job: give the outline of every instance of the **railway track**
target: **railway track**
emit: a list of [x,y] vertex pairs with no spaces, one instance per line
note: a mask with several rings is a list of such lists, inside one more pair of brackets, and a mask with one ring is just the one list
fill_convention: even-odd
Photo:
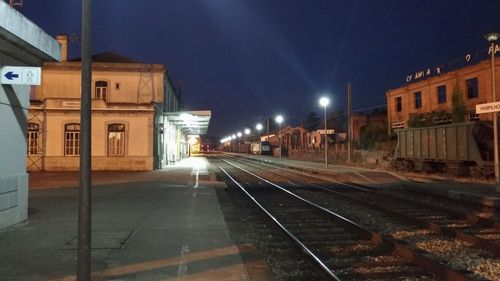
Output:
[[440,261],[424,255],[421,250],[411,248],[403,242],[390,238],[379,232],[373,231],[353,222],[326,208],[289,190],[298,187],[291,184],[283,186],[239,166],[243,165],[227,161],[219,166],[226,176],[250,198],[286,233],[334,280],[486,280],[467,272],[451,268]]
[[[298,175],[296,171],[292,171],[254,162],[237,159],[241,163],[255,170],[260,174],[279,182],[291,183],[289,189],[302,196],[328,207],[339,207],[339,201],[332,199],[340,197],[349,201],[341,212],[350,215],[360,214],[356,219],[371,229],[375,229],[396,239],[400,239],[443,263],[464,271],[469,271],[468,275],[475,280],[497,280],[500,273],[499,246],[500,231],[496,220],[478,217],[469,213],[439,207],[410,199],[408,195],[402,196],[373,191],[375,188],[357,186],[335,182],[302,173]],[[330,197],[323,192],[313,191],[319,189],[336,196]],[[357,204],[355,209],[352,204]]]

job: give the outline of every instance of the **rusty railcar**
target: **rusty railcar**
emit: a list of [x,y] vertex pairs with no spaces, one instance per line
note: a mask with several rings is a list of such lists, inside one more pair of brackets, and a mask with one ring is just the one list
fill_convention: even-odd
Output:
[[494,173],[494,162],[493,129],[491,122],[467,122],[465,123],[455,123],[437,126],[420,128],[411,128],[396,130],[397,138],[397,146],[395,151],[393,164],[397,168],[418,171],[435,172],[445,172],[458,175],[467,175],[488,177]]

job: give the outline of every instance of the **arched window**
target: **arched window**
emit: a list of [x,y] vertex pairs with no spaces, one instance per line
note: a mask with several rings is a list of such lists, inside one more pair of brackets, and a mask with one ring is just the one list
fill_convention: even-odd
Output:
[[66,124],[65,127],[65,131],[64,135],[65,139],[64,147],[65,155],[68,156],[76,156],[80,155],[80,124],[74,123],[70,123],[72,124]]
[[38,155],[39,153],[39,138],[40,128],[39,124],[33,123],[28,123],[27,144],[27,155]]
[[108,83],[105,81],[96,81],[95,84],[95,98],[97,99],[101,99],[106,100],[106,98],[108,90]]
[[123,156],[125,155],[124,150],[125,152],[125,125],[123,124],[118,123],[108,124],[108,133],[107,148],[107,152],[108,156]]

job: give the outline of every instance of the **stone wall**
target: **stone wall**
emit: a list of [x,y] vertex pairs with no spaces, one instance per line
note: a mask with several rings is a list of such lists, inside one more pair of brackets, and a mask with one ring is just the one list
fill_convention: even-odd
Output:
[[[390,164],[389,159],[392,153],[393,152],[387,151],[376,151],[354,150],[353,152],[352,161],[355,163],[376,165],[387,166]],[[293,150],[289,152],[288,158],[294,160],[306,161],[319,163],[324,162],[325,157],[324,150]],[[328,162],[334,164],[342,164],[347,162],[347,150],[340,150],[336,151],[331,149],[328,154]]]

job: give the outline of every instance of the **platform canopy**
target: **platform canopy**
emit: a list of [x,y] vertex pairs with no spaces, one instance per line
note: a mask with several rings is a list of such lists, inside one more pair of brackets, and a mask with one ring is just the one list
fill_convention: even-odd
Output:
[[211,116],[211,110],[206,110],[204,111],[191,111],[171,112],[165,113],[165,115],[169,121],[182,130],[183,133],[187,135],[203,135],[207,133],[208,128]]

